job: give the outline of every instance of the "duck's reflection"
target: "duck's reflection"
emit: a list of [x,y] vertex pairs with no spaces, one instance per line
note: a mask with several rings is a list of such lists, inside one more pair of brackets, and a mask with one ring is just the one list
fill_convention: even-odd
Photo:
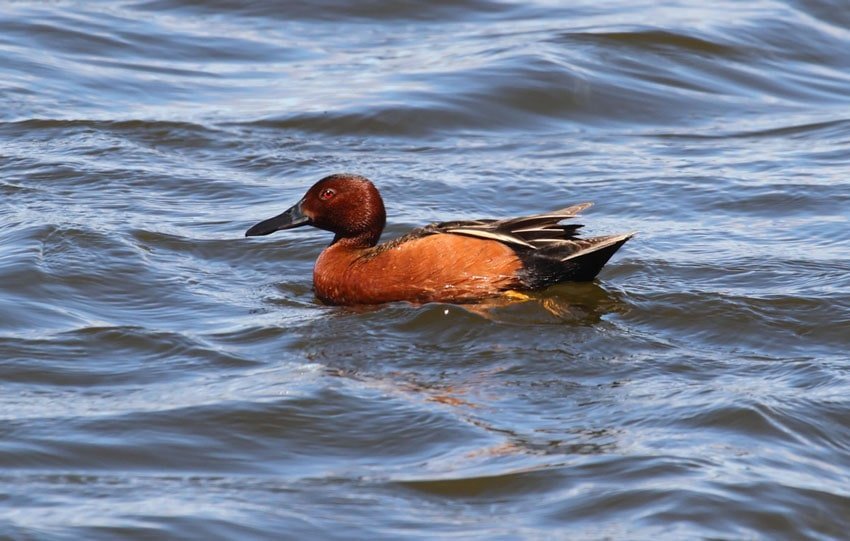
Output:
[[[607,453],[617,446],[618,435],[608,427],[600,427],[591,417],[581,421],[583,408],[577,401],[616,400],[621,393],[612,377],[609,385],[594,380],[591,390],[581,380],[571,381],[569,369],[560,376],[549,377],[539,363],[552,361],[552,355],[564,357],[562,362],[581,357],[582,344],[593,339],[606,316],[629,310],[625,294],[590,283],[563,284],[534,295],[514,295],[491,298],[472,304],[425,304],[395,303],[387,305],[333,308],[307,327],[302,342],[310,352],[310,360],[324,364],[328,374],[419,406],[443,408],[459,421],[491,434],[496,438],[470,453],[468,459],[507,455],[557,455]],[[530,403],[554,401],[555,405],[576,402],[576,409],[528,415]],[[556,327],[572,328],[566,334]],[[564,414],[563,424],[557,419]]]
[[[555,422],[551,413],[544,415],[544,419],[530,419],[518,426],[517,421],[507,422],[498,416],[506,385],[516,390],[517,400],[521,402],[531,399],[520,383],[510,381],[503,373],[508,367],[499,367],[480,371],[463,379],[443,374],[435,381],[425,381],[422,374],[398,371],[381,374],[369,374],[337,368],[327,368],[328,375],[354,380],[371,389],[378,388],[405,401],[434,403],[446,407],[458,421],[475,427],[494,436],[496,441],[465,453],[466,459],[474,460],[515,455],[551,456],[601,454],[615,452],[620,435],[615,428],[594,426],[592,418],[585,424],[571,419],[567,427]],[[594,390],[604,394],[604,390],[597,385]],[[616,392],[617,384],[611,384],[611,392]],[[567,382],[567,386],[582,387]]]

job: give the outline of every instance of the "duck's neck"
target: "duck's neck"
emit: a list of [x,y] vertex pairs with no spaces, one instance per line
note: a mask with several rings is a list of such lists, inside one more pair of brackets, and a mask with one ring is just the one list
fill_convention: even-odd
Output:
[[375,246],[380,238],[381,234],[381,230],[366,232],[356,236],[341,236],[341,234],[336,234],[330,246],[337,246],[352,249],[360,249],[369,248]]

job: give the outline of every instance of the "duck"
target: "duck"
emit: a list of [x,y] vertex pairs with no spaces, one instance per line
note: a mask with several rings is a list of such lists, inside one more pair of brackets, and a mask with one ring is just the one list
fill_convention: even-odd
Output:
[[583,238],[577,232],[584,225],[559,223],[575,218],[592,203],[583,203],[540,214],[503,219],[475,219],[431,223],[387,242],[378,243],[386,224],[385,206],[379,191],[370,180],[357,174],[339,173],[327,176],[315,183],[298,202],[280,214],[255,224],[246,231],[245,237],[268,235],[278,231],[309,226],[334,233],[333,241],[318,255],[313,272],[314,293],[321,302],[331,305],[375,305],[400,301],[415,303],[469,303],[501,295],[522,295],[564,282],[593,280],[611,257],[635,232]]

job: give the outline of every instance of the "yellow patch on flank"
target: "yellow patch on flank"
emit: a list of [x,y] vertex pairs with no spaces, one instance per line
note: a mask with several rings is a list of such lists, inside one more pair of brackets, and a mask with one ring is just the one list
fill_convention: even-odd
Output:
[[524,293],[518,291],[512,290],[508,290],[504,292],[503,291],[503,295],[508,298],[514,300],[523,301],[527,301],[532,299],[532,297]]

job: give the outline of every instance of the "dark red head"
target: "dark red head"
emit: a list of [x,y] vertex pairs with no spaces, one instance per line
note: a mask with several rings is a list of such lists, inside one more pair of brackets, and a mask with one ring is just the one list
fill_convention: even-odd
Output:
[[344,173],[327,176],[313,185],[299,202],[281,214],[256,224],[247,231],[246,236],[266,235],[276,231],[309,225],[335,233],[334,243],[346,239],[351,243],[358,246],[375,246],[385,225],[386,215],[382,198],[372,182],[362,176]]

